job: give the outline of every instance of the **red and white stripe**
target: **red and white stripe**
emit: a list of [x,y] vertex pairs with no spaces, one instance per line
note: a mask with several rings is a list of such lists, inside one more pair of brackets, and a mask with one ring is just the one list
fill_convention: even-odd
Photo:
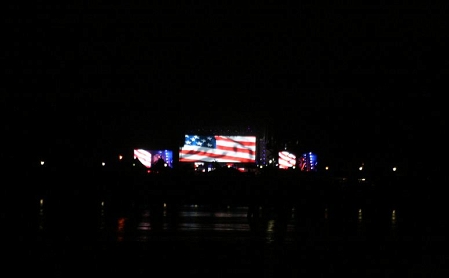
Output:
[[139,160],[145,167],[150,168],[151,168],[152,159],[152,155],[150,152],[143,149],[134,149],[134,158]]
[[256,136],[218,136],[214,136],[216,143],[216,148],[201,147],[189,145],[182,147],[179,154],[179,162],[192,162],[196,161],[213,162],[213,161],[220,162],[249,163],[254,163],[256,160]]
[[278,153],[279,160],[278,158],[279,168],[280,168],[284,169],[296,166],[296,155],[293,154],[286,151],[282,151]]

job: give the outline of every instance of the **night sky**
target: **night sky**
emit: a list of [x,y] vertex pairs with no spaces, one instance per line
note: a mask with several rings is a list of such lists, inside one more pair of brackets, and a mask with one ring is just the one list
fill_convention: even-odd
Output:
[[445,97],[449,70],[447,8],[426,3],[419,5],[344,5],[340,4],[296,5],[277,4],[263,5],[255,2],[251,5],[190,4],[186,5],[150,4],[146,6],[102,4],[68,5],[34,4],[23,6],[11,4],[4,14],[3,55],[2,107],[4,114],[4,145],[10,157],[22,161],[49,157],[64,160],[97,157],[134,147],[157,148],[177,148],[186,132],[200,128],[235,129],[250,128],[266,135],[275,148],[286,148],[296,151],[312,151],[333,163],[353,160],[380,163],[405,163],[430,167],[428,158],[443,159],[445,150],[447,119]]

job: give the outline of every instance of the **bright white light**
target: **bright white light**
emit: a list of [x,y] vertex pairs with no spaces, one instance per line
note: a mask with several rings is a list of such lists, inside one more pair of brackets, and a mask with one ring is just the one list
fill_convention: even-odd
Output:
[[40,161],[40,164],[43,165],[44,165],[45,162],[44,161]]
[[393,167],[392,170],[395,171],[398,169],[395,167]]
[[105,166],[105,162],[102,162],[102,166]]
[[362,165],[361,167],[360,165],[359,170],[362,171],[363,169]]

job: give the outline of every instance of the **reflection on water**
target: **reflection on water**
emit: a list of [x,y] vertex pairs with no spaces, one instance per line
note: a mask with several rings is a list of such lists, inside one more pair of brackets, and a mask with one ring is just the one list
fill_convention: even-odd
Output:
[[330,200],[298,198],[297,203],[285,204],[253,204],[249,205],[209,204],[186,204],[166,203],[144,198],[123,198],[97,195],[92,197],[64,193],[11,199],[3,203],[1,216],[9,234],[34,238],[92,239],[111,242],[142,241],[149,241],[161,238],[193,238],[197,237],[216,238],[249,238],[263,241],[267,243],[280,242],[296,242],[311,239],[333,240],[345,238],[376,239],[422,238],[426,236],[445,238],[448,230],[448,220],[442,198],[432,198],[432,203],[426,195],[419,202],[418,193],[413,199],[409,196],[400,198],[396,201],[385,201],[380,194],[376,197],[368,196],[362,201],[340,197]]
[[[44,244],[23,248],[19,258],[28,253],[31,262],[37,258],[51,270],[55,259],[60,269],[75,270],[71,256],[73,249],[92,266],[98,266],[99,261],[108,258],[97,268],[110,274],[116,274],[111,265],[122,265],[125,274],[132,269],[137,274],[154,274],[154,269],[171,272],[162,266],[168,261],[188,265],[187,271],[194,274],[202,271],[209,277],[218,270],[223,274],[256,273],[266,277],[300,276],[303,272],[322,274],[345,274],[348,269],[364,277],[365,271],[369,271],[372,277],[389,276],[391,270],[419,273],[432,273],[436,269],[442,274],[449,259],[445,252],[447,245],[448,220],[443,203],[434,202],[420,203],[415,199],[411,202],[398,204],[342,202],[298,202],[292,205],[279,204],[233,205],[174,204],[146,200],[137,201],[130,199],[122,202],[101,196],[97,198],[59,198],[45,197],[10,200],[2,205],[1,218],[4,229],[9,231],[7,239],[16,238],[18,243],[31,238]],[[136,252],[127,247],[136,243],[141,247],[142,252]],[[60,243],[75,242],[76,248]],[[40,250],[48,250],[41,257]],[[98,248],[93,242],[101,242]],[[320,268],[314,267],[319,262]]]
[[365,238],[372,235],[385,236],[395,236],[400,230],[402,225],[407,229],[416,227],[418,218],[412,217],[401,219],[396,209],[374,208],[343,209],[338,207],[302,207],[301,205],[289,207],[282,207],[214,206],[197,205],[145,204],[133,204],[126,207],[109,206],[106,201],[102,200],[97,205],[93,204],[86,206],[86,202],[82,200],[66,204],[60,207],[48,206],[45,199],[40,199],[37,213],[37,230],[42,236],[48,234],[53,236],[55,232],[70,234],[76,238],[77,232],[94,239],[113,241],[149,241],[155,238],[163,236],[176,238],[195,237],[240,237],[257,238],[268,243],[277,241],[290,242],[306,238],[319,237],[359,236]]
[[247,211],[247,207],[237,207],[232,209],[228,208],[217,210],[206,206],[190,205],[179,206],[177,211],[168,212],[167,204],[163,205],[162,217],[157,216],[158,211],[146,208],[138,212],[137,227],[132,227],[130,222],[128,229],[131,234],[133,229],[138,233],[137,240],[142,241],[151,238],[152,233],[160,235],[164,233],[171,236],[190,236],[198,234],[211,236],[211,233],[218,232],[249,232],[250,228],[246,217]]
[[38,221],[39,225],[39,229],[41,232],[44,228],[44,212],[43,201],[45,200],[41,199],[40,198],[39,205],[39,217]]
[[[87,190],[78,192],[59,191],[33,195],[16,194],[11,198],[5,197],[1,203],[0,218],[2,225],[2,238],[6,241],[13,241],[10,254],[18,253],[10,260],[16,262],[27,258],[26,265],[37,262],[46,267],[50,276],[64,277],[75,270],[82,276],[96,268],[93,274],[102,275],[116,274],[118,268],[126,276],[151,275],[157,273],[172,274],[181,267],[189,275],[204,274],[204,277],[256,274],[260,277],[297,277],[312,273],[322,277],[338,274],[356,273],[360,277],[388,277],[399,274],[426,274],[419,277],[434,277],[433,273],[447,274],[447,237],[449,229],[445,199],[443,195],[418,194],[374,195],[366,194],[363,199],[343,194],[323,198],[302,193],[293,203],[251,203],[247,205],[224,204],[166,203],[147,196],[91,193]],[[167,262],[175,267],[167,269]]]

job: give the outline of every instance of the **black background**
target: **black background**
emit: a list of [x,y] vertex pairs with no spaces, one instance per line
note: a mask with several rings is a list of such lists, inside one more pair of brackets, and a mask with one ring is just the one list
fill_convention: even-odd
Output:
[[308,5],[262,4],[241,5],[237,3],[184,5],[149,3],[144,6],[128,4],[54,4],[10,5],[4,14],[3,51],[3,77],[4,145],[9,157],[24,161],[50,157],[68,161],[74,158],[98,157],[136,147],[155,148],[178,148],[186,131],[201,128],[241,129],[249,127],[264,134],[275,149],[287,148],[296,152],[313,151],[327,161],[334,163],[361,161],[389,165],[400,163],[434,169],[444,158],[446,135],[446,80],[448,73],[446,6],[402,4],[353,5],[333,4]]

